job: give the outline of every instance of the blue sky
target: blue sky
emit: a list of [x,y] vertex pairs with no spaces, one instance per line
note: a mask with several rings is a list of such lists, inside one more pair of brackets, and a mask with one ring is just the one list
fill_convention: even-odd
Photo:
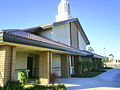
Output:
[[[105,52],[107,56],[108,55],[111,53],[116,57],[114,58],[120,58],[120,38],[119,40],[120,34],[119,36],[120,32],[120,0],[69,0],[71,7],[71,13],[73,17],[78,17],[82,26],[86,33],[91,43],[91,45],[97,53],[104,55],[104,48],[106,48]],[[37,26],[40,25],[55,21],[55,17],[57,14],[57,6],[60,1],[61,0],[1,0],[0,5],[0,30],[7,29],[20,29]]]

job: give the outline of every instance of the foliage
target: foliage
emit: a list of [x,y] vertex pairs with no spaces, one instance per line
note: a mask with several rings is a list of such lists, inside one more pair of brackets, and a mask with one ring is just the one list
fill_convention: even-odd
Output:
[[8,81],[7,85],[4,87],[2,88],[1,86],[0,90],[67,90],[64,84],[52,85],[42,85],[36,84],[32,84],[32,86],[26,87],[22,85],[19,81]]
[[44,85],[39,85],[35,84],[37,85],[32,86],[34,87],[24,88],[24,90],[67,90],[64,84],[53,85],[49,85],[43,86]]
[[95,77],[100,74],[104,72],[106,72],[106,70],[92,70],[94,71],[84,72],[80,75],[72,75],[72,77],[77,77],[84,78],[88,78]]
[[103,67],[103,69],[114,69],[111,67]]
[[24,71],[20,71],[19,73],[18,71],[18,79],[22,84],[26,84],[28,80],[28,78],[25,72]]
[[83,78],[87,78],[94,77],[102,73],[100,72],[85,72],[81,74],[80,77]]
[[4,90],[1,86],[0,89],[0,90]]
[[84,72],[84,70],[90,71],[93,67],[94,69],[94,65],[93,61],[89,60],[80,60],[78,63],[79,69],[80,67],[81,72]]
[[97,70],[99,69],[92,69],[92,72],[106,72],[106,70],[102,69]]
[[53,86],[57,78],[58,77],[56,73],[52,73],[51,75],[50,73],[50,82]]
[[5,85],[4,90],[23,90],[23,88],[22,84],[18,81],[8,81],[6,87]]
[[104,62],[108,62],[109,60],[109,58],[108,57],[104,57],[102,60],[103,64]]
[[88,51],[93,52],[94,52],[94,49],[90,46],[89,48],[88,46]]

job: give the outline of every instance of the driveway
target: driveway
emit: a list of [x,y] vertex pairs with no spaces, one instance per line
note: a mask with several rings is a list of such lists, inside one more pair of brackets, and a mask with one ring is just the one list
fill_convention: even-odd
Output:
[[120,69],[113,69],[109,70],[106,72],[102,74],[97,76],[98,77],[90,78],[73,78],[65,79],[61,78],[57,80],[57,83],[64,83],[66,85],[67,89],[68,90],[120,90]]

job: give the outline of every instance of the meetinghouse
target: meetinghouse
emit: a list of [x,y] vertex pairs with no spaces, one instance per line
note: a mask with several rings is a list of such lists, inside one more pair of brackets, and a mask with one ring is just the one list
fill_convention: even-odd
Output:
[[72,75],[79,75],[81,72],[77,64],[80,60],[89,60],[94,62],[95,64],[95,68],[101,68],[102,60],[103,56],[97,54],[92,52],[87,51],[87,45],[90,45],[90,42],[85,32],[84,31],[83,27],[82,27],[78,18],[72,17],[70,9],[70,5],[68,0],[60,0],[60,2],[58,6],[58,13],[55,17],[56,19],[57,20],[50,23],[43,25],[33,27],[29,27],[24,29],[12,29],[0,30],[0,86],[2,86],[6,85],[7,81],[12,80],[18,80],[18,72],[23,71],[25,72],[29,79],[33,78],[37,78],[37,80],[39,80],[41,84],[48,84],[50,79],[50,74],[55,73],[60,78],[71,78]]

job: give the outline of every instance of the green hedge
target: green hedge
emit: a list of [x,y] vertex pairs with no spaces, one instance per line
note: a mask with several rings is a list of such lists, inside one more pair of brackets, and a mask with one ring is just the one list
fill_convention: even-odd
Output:
[[94,69],[92,71],[86,72],[81,73],[83,74],[77,75],[72,75],[72,77],[74,77],[87,78],[96,77],[98,75],[104,73],[102,72],[106,72],[106,70],[101,70],[103,69],[98,70]]
[[24,85],[23,86],[20,82],[16,81],[9,81],[5,87],[3,88],[0,87],[0,90],[67,90],[64,84],[52,85],[41,85],[37,84],[31,86],[33,87],[29,87],[25,88]]

